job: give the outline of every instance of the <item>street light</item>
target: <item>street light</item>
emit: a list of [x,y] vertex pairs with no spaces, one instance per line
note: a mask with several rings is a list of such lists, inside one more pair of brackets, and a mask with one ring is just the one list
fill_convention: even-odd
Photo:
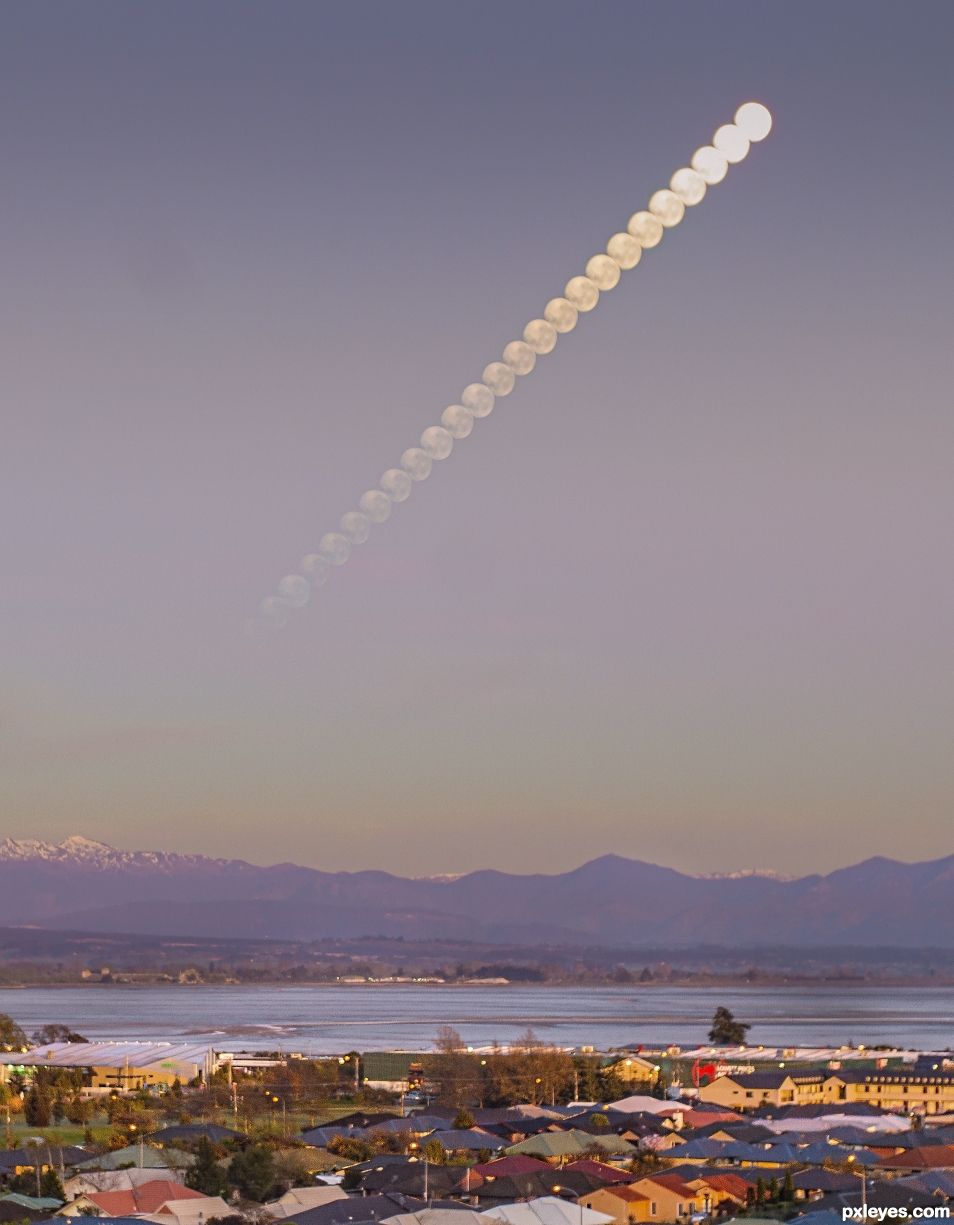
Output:
[[579,1209],[579,1225],[583,1225],[584,1219],[584,1206],[581,1197],[577,1197],[570,1188],[565,1188],[558,1184],[551,1186],[551,1191],[560,1198],[563,1199],[570,1197],[578,1203]]
[[852,1153],[846,1159],[850,1172],[861,1178],[862,1186],[862,1211],[863,1217],[867,1218],[867,1187],[866,1170],[863,1164],[860,1169],[851,1163],[856,1163],[856,1154]]

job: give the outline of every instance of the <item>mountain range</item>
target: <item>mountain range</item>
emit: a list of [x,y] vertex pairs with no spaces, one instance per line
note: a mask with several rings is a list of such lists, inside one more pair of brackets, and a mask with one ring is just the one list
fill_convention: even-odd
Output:
[[828,873],[791,879],[764,873],[694,876],[642,861],[607,854],[565,873],[521,875],[486,869],[454,877],[414,879],[378,871],[328,872],[292,864],[258,866],[239,860],[160,852],[124,851],[75,835],[58,844],[34,840],[0,839],[0,924],[101,933],[307,940],[383,935],[414,940],[446,939],[543,945],[686,946],[692,945],[830,947],[843,945],[954,948],[954,856],[914,864],[878,857]]

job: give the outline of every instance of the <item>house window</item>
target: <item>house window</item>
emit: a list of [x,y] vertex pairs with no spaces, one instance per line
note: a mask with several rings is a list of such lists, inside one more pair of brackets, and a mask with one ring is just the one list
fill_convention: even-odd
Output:
[[654,1200],[651,1203],[651,1215],[656,1217],[657,1213],[657,1204]]

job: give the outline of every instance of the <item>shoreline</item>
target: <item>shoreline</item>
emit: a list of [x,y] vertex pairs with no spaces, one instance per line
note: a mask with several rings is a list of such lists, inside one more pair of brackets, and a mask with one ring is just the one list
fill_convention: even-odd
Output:
[[282,990],[369,990],[544,991],[593,988],[622,992],[649,992],[670,990],[796,991],[811,987],[846,989],[916,988],[920,990],[946,990],[954,986],[954,976],[858,976],[854,975],[778,976],[765,975],[754,978],[718,977],[676,977],[648,982],[619,983],[614,981],[562,979],[529,982],[492,980],[442,981],[393,981],[372,979],[363,981],[295,980],[276,978],[226,982],[204,981],[177,982],[159,978],[120,978],[109,981],[58,980],[0,982],[0,990],[138,990],[188,990],[205,989],[244,991],[257,989]]

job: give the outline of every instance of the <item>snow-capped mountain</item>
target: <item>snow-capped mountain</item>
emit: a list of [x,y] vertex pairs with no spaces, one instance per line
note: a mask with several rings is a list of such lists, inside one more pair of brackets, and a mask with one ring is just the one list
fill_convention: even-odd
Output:
[[156,869],[174,870],[190,866],[199,868],[208,865],[220,865],[243,862],[190,855],[153,851],[130,851],[118,849],[101,842],[78,835],[71,835],[58,844],[35,839],[17,839],[5,838],[0,841],[0,862],[36,862],[52,864],[74,865],[105,870],[120,868],[148,867]]
[[160,852],[125,851],[76,835],[58,843],[7,838],[0,843],[0,925],[33,925],[62,930],[166,936],[261,937],[298,940],[381,935],[494,942],[622,945],[850,945],[954,948],[954,857],[914,865],[878,857],[826,874],[790,879],[755,871],[696,877],[650,863],[607,854],[567,873],[518,875],[488,870],[438,878],[409,879],[378,871],[327,872],[286,863],[264,868],[239,860]]

